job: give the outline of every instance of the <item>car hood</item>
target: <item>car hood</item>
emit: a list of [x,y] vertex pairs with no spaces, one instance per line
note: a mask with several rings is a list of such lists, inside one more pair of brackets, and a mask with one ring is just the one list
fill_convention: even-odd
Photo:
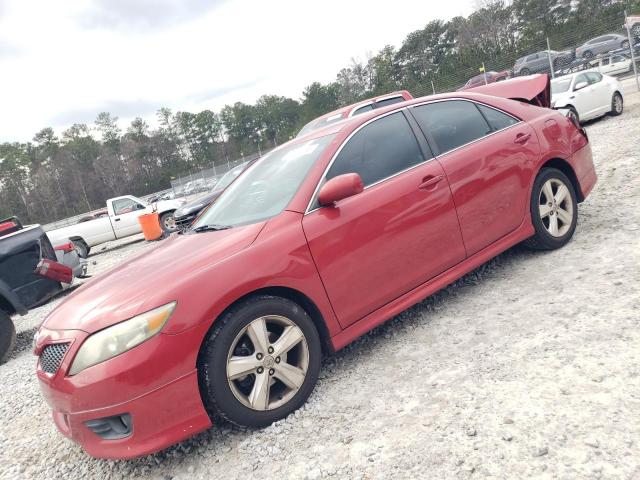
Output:
[[149,250],[131,261],[127,261],[87,282],[66,298],[44,321],[43,326],[53,330],[79,330],[92,333],[174,300],[175,287],[181,282],[192,280],[194,275],[199,275],[203,269],[208,269],[250,245],[255,239],[266,222],[232,228],[227,230],[179,235],[175,234],[156,247]]
[[469,89],[468,91],[499,97],[524,101],[543,107],[549,108],[551,101],[549,76],[545,74],[535,74],[526,76],[518,77]]
[[176,212],[176,216],[187,213],[194,209],[202,205],[207,205],[214,201],[221,194],[222,190],[214,189],[214,190],[204,195],[198,197],[192,201],[183,205]]

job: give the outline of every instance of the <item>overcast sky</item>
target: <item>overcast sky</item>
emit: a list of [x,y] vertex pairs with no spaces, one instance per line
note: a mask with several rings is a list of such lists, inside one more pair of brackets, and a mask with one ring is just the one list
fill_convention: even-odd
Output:
[[0,141],[27,141],[41,128],[52,125],[58,133],[74,122],[93,123],[98,112],[107,111],[118,117],[123,128],[136,116],[142,116],[153,126],[157,109],[164,106],[177,110],[198,111],[207,108],[217,111],[226,104],[238,101],[253,103],[261,94],[277,94],[299,99],[304,88],[313,81],[329,82],[353,57],[364,59],[368,52],[375,53],[386,44],[399,45],[409,32],[421,28],[430,20],[470,14],[473,0],[428,1],[424,0],[365,1],[327,0],[320,2],[291,0],[0,0]]

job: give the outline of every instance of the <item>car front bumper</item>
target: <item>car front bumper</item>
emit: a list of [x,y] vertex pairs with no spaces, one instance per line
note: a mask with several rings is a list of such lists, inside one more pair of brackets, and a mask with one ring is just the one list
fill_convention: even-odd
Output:
[[[72,376],[67,375],[73,358],[88,335],[80,330],[55,331],[41,328],[36,341],[36,355],[43,356],[38,360],[37,374],[43,395],[51,408],[55,424],[61,433],[79,444],[88,453],[97,458],[126,459],[153,453],[187,438],[210,427],[211,423],[200,397],[197,371],[190,351],[185,347],[191,343],[192,330],[176,335],[159,334],[135,348]],[[110,418],[127,416],[131,423],[129,431],[117,438],[100,432],[89,427]],[[50,365],[43,369],[44,348],[57,344],[68,345],[57,368],[52,374]],[[181,371],[185,363],[191,367]]]

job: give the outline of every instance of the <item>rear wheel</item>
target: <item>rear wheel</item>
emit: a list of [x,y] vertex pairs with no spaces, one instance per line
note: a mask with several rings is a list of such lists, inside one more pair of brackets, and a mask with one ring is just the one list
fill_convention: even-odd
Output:
[[9,357],[14,347],[16,339],[16,334],[15,327],[11,319],[7,313],[1,310],[0,311],[0,364],[4,363]]
[[90,247],[81,239],[72,240],[72,242],[75,250],[79,257],[83,258],[87,258],[89,254],[90,250]]
[[611,106],[611,112],[610,110],[611,115],[616,116],[622,114],[623,110],[623,99],[620,93],[616,91],[612,97]]
[[577,202],[574,188],[568,177],[562,171],[552,168],[544,168],[539,173],[533,185],[530,204],[530,211],[535,232],[534,236],[525,241],[525,245],[533,249],[546,250],[558,249],[568,243],[575,231],[577,220]]
[[269,296],[256,296],[248,299],[233,307],[219,319],[203,345],[198,363],[201,393],[209,414],[215,419],[220,417],[236,424],[256,428],[265,426],[285,417],[303,405],[313,390],[318,377],[321,361],[320,339],[312,320],[300,306],[284,298]]
[[519,73],[519,74],[523,76],[528,75],[531,73],[529,69],[527,68],[522,68]]

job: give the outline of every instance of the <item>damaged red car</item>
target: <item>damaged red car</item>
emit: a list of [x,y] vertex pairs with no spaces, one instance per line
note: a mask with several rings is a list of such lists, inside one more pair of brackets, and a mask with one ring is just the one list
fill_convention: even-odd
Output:
[[201,215],[186,234],[174,235],[160,245],[90,281],[73,293],[50,314],[37,334],[35,352],[38,357],[37,375],[58,429],[95,457],[128,458],[155,452],[225,420],[250,427],[264,427],[300,408],[314,389],[321,366],[321,355],[337,350],[515,244],[523,242],[536,249],[555,249],[569,243],[576,226],[579,205],[597,182],[586,132],[558,112],[548,108],[549,83],[545,75],[490,85],[509,87],[487,93],[464,91],[409,100],[338,121],[290,141],[254,163]]

